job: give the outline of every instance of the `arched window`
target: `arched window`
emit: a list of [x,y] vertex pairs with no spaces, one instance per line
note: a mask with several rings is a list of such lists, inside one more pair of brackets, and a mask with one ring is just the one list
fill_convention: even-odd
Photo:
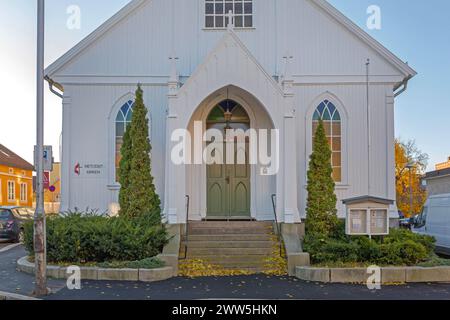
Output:
[[335,182],[342,182],[342,124],[341,117],[339,112],[333,103],[328,100],[324,100],[317,108],[314,113],[313,120],[313,140],[321,118],[323,121],[325,130],[332,153],[333,179],[334,177]]
[[118,181],[118,175],[121,158],[122,158],[121,153],[121,147],[122,149],[124,135],[127,128],[131,123],[132,118],[133,108],[134,102],[130,100],[122,106],[117,115],[115,123],[116,129],[116,144],[115,159],[116,177],[116,181]]

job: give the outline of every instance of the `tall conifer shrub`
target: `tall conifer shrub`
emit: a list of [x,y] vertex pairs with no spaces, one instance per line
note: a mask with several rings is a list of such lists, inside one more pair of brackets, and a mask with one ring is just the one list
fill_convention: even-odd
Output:
[[306,228],[309,235],[330,236],[336,229],[338,224],[337,211],[336,207],[337,203],[337,198],[335,194],[335,183],[332,177],[333,170],[331,160],[332,153],[325,132],[323,121],[320,121],[314,138],[313,151],[310,157],[309,170],[307,176],[308,182],[307,189],[308,193],[307,206],[307,213]]
[[[136,93],[136,98],[133,110],[132,122],[129,130],[131,145],[131,150],[125,150],[130,151],[128,182],[129,183],[127,189],[123,191],[122,197],[125,202],[125,210],[121,210],[122,215],[132,218],[137,218],[146,215],[152,215],[156,224],[161,222],[161,202],[156,190],[154,183],[154,179],[151,173],[151,158],[150,160],[151,146],[149,136],[149,121],[147,116],[148,112],[143,100],[143,91],[139,84]],[[127,170],[126,165],[124,165],[124,170]]]

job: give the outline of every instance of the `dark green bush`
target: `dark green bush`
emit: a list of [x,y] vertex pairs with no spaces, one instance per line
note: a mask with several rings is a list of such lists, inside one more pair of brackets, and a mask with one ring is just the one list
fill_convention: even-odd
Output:
[[390,265],[414,265],[426,261],[432,256],[435,246],[435,240],[431,237],[418,235],[406,230],[400,230],[392,229],[390,235],[385,237],[375,237],[371,240],[367,237],[352,237],[345,235],[342,224],[337,232],[335,232],[332,237],[322,237],[315,235],[306,235],[304,243],[304,250],[310,253],[312,262],[316,264],[367,264]]
[[[47,260],[54,263],[83,263],[117,261],[137,261],[156,256],[161,252],[169,237],[164,226],[155,222],[159,213],[148,215],[135,219],[128,219],[121,217],[111,218],[102,216],[76,213],[71,213],[65,216],[51,218],[47,220]],[[32,223],[28,223],[25,228],[25,245],[30,254],[33,255],[33,228]]]

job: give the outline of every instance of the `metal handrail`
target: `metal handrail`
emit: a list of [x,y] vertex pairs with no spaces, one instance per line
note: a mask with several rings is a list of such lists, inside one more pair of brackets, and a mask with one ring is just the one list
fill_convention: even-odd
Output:
[[186,210],[185,237],[185,243],[184,258],[182,258],[182,260],[186,260],[187,258],[188,247],[189,239],[189,220],[190,202],[190,196],[188,195],[186,195]]
[[275,220],[277,231],[278,238],[280,253],[281,258],[283,255],[283,251],[282,247],[283,243],[281,233],[280,227],[278,221],[276,206],[276,200],[275,202],[276,197],[276,193],[271,196],[273,208]]

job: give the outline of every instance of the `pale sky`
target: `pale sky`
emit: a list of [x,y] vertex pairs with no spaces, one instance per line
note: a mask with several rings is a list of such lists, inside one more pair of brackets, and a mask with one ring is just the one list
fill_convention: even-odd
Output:
[[[450,26],[448,22],[448,12],[450,12],[450,1],[446,0],[416,1],[404,0],[328,0],[361,27],[403,60],[408,62],[420,74],[410,82],[409,90],[396,100],[396,135],[404,139],[416,139],[419,148],[430,155],[429,169],[433,169],[436,163],[444,162],[450,154],[450,103],[447,95],[450,90],[450,82],[448,78],[450,71]],[[33,147],[35,143],[35,84],[36,0],[0,0],[0,94],[2,98],[0,105],[0,142],[32,163]],[[129,0],[46,0],[46,66],[54,61],[126,4]],[[59,139],[61,132],[61,100],[49,92],[46,85],[45,96],[45,143],[54,146],[56,160],[59,159]],[[374,4],[381,8],[382,22],[382,30],[368,30],[366,26],[367,7]],[[81,30],[69,30],[66,25],[69,15],[65,12],[70,5],[78,5],[81,10]]]

